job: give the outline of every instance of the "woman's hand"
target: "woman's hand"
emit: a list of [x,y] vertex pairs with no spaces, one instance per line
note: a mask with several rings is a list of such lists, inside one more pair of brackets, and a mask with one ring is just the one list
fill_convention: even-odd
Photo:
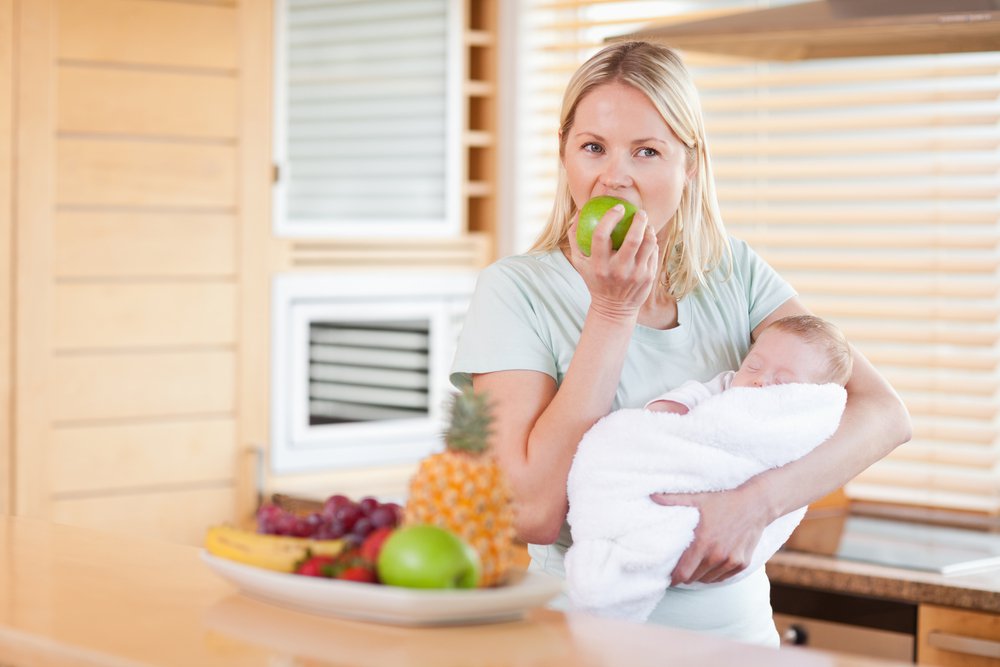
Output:
[[634,316],[647,298],[656,280],[659,262],[657,239],[648,222],[648,216],[644,210],[638,211],[633,218],[633,222],[619,250],[612,250],[610,238],[611,231],[624,214],[624,209],[620,204],[607,211],[593,231],[590,257],[583,254],[577,242],[578,213],[573,216],[568,232],[571,262],[585,282],[591,295],[591,309],[610,317]]
[[769,520],[764,507],[743,497],[744,492],[739,488],[730,491],[690,494],[671,494],[659,493],[650,495],[653,501],[661,505],[683,505],[698,508],[701,517],[695,531],[694,540],[681,556],[671,575],[671,585],[699,582],[707,584],[722,581],[744,570],[750,564],[753,553]]

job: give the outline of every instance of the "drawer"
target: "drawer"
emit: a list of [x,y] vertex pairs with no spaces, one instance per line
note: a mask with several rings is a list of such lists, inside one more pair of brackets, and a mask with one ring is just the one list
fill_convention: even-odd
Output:
[[970,611],[924,604],[918,609],[918,648],[917,655],[919,664],[955,667],[995,667],[1000,664],[1000,616],[988,613]]

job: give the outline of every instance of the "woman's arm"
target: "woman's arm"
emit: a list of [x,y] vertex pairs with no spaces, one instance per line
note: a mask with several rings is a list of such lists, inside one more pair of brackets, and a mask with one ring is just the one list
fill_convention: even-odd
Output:
[[[656,494],[653,499],[660,504],[684,504],[698,507],[701,517],[694,540],[678,562],[672,575],[672,583],[712,583],[736,574],[747,566],[763,529],[778,517],[816,500],[837,489],[911,437],[910,419],[907,410],[893,389],[862,354],[854,349],[854,364],[852,376],[846,386],[848,398],[839,428],[833,436],[806,456],[784,466],[759,474],[734,490],[718,493],[684,495],[680,494]],[[770,323],[784,316],[809,313],[797,298],[793,297],[782,305],[754,330],[754,337]]]
[[509,370],[473,375],[475,391],[488,393],[493,406],[494,419],[493,449],[509,480],[514,495],[517,535],[526,542],[548,544],[557,538],[567,512],[566,481],[577,445],[587,429],[610,411],[640,307],[645,300],[655,279],[657,264],[656,240],[642,212],[638,213],[619,251],[611,253],[610,230],[622,215],[606,214],[594,232],[591,257],[583,257],[575,243],[575,223],[570,227],[571,261],[590,289],[591,303],[571,362],[559,388],[549,375],[534,371]]

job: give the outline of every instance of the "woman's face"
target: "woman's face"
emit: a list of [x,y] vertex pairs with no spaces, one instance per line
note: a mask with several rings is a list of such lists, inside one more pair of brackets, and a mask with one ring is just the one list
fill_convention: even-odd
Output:
[[577,209],[592,197],[603,195],[615,196],[629,201],[647,212],[649,222],[662,241],[665,229],[677,209],[688,175],[686,148],[669,127],[644,93],[626,84],[608,83],[593,89],[578,104],[574,121],[566,138],[563,160],[572,197]]

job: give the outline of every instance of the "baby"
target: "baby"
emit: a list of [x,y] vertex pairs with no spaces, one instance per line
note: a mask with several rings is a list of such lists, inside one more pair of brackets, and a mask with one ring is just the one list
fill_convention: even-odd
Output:
[[[568,478],[569,522],[574,540],[565,557],[569,601],[575,609],[628,620],[645,621],[664,594],[677,561],[692,540],[699,520],[698,509],[688,506],[661,506],[651,502],[651,492],[693,493],[734,488],[760,472],[799,458],[826,440],[838,426],[846,400],[845,385],[851,373],[852,356],[845,338],[834,326],[814,316],[791,316],[776,321],[763,330],[737,371],[723,373],[707,383],[688,382],[648,403],[648,409],[619,409],[598,422],[582,437]],[[692,584],[684,587],[724,586],[754,573],[785,542],[806,511],[804,507],[780,517],[765,528],[746,569],[723,582],[714,584]]]
[[852,373],[852,357],[848,342],[840,330],[826,320],[809,315],[783,317],[766,327],[753,345],[737,371],[725,371],[706,383],[690,381],[650,401],[646,406],[647,410],[684,414],[708,397],[718,394],[732,387],[760,387],[781,384],[798,383],[817,384],[834,383],[844,387]]

